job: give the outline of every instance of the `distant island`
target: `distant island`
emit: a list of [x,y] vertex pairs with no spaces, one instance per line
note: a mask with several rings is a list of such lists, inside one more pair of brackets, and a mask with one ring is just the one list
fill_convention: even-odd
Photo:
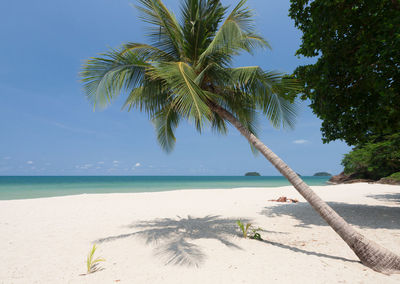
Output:
[[332,174],[325,172],[318,172],[313,175],[314,176],[332,176]]
[[244,175],[247,176],[262,176],[257,172],[248,172]]

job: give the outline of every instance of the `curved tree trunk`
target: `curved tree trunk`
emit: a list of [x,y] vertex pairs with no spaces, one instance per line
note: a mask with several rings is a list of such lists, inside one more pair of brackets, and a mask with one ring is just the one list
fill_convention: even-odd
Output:
[[342,218],[309,187],[291,168],[265,145],[253,134],[244,127],[230,112],[219,106],[214,105],[210,108],[221,117],[228,121],[239,130],[242,135],[267,159],[278,169],[281,174],[286,177],[289,181],[297,190],[311,205],[320,215],[339,235],[357,255],[363,264],[379,272],[388,274],[393,273],[400,273],[400,257],[390,251],[367,239],[359,233]]

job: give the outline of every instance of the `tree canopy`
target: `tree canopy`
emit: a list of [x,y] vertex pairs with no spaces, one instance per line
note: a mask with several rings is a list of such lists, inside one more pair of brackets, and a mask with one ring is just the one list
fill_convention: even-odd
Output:
[[372,137],[389,135],[400,131],[400,0],[334,0],[330,1],[320,0],[291,0],[290,17],[294,19],[296,25],[303,33],[301,45],[296,55],[318,58],[317,63],[298,67],[295,71],[296,76],[304,82],[305,86],[304,98],[309,98],[314,112],[322,121],[323,142],[328,142],[338,139],[346,141],[350,145],[364,144]]
[[252,133],[256,132],[258,114],[263,112],[275,127],[294,125],[295,108],[290,99],[293,93],[301,90],[299,83],[295,80],[279,73],[264,70],[258,66],[232,67],[233,58],[243,52],[252,53],[257,49],[269,48],[267,41],[256,32],[252,11],[246,7],[246,0],[241,0],[229,13],[227,7],[223,6],[219,0],[184,0],[182,4],[179,18],[165,6],[161,0],[138,0],[142,20],[148,24],[148,35],[149,43],[126,43],[116,50],[112,50],[90,59],[83,65],[81,75],[87,97],[96,106],[106,106],[121,93],[128,93],[125,106],[128,110],[135,108],[147,112],[154,123],[160,145],[167,151],[173,150],[175,142],[174,131],[182,120],[190,120],[200,132],[206,125],[220,133],[227,133],[226,120],[216,110],[223,110],[232,113],[241,124]]

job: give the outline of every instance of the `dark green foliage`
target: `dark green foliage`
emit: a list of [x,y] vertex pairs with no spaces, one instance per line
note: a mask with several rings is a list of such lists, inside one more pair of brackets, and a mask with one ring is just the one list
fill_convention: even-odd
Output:
[[395,172],[397,173],[394,173],[387,177],[388,178],[393,180],[400,181],[400,172]]
[[260,240],[261,242],[262,238],[261,235],[259,233],[255,233],[251,238],[253,239]]
[[346,141],[350,145],[358,145],[369,141],[372,136],[381,136],[400,132],[400,0],[313,0],[291,0],[290,17],[295,20],[295,25],[303,32],[302,43],[296,54],[308,57],[318,57],[318,61],[314,64],[298,67],[295,72],[296,76],[305,82],[305,92],[303,98],[309,98],[314,112],[323,121],[322,125],[323,141],[328,142],[338,139]]
[[377,179],[388,176],[396,172],[400,172],[400,133],[392,135],[367,143],[363,146],[354,148],[349,154],[346,154],[342,162],[345,174],[352,174],[358,178],[365,178],[377,180]]

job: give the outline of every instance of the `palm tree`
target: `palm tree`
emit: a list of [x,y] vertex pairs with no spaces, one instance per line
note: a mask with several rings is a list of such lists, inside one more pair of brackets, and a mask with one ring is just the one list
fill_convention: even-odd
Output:
[[298,82],[282,74],[264,71],[258,66],[232,67],[233,58],[243,52],[251,53],[258,48],[269,48],[268,44],[255,30],[252,11],[245,7],[246,0],[241,0],[228,15],[227,8],[223,7],[220,0],[184,0],[181,9],[181,16],[179,20],[166,7],[161,0],[138,0],[142,20],[149,24],[149,38],[152,44],[127,43],[117,50],[111,50],[97,57],[89,59],[83,66],[81,75],[87,97],[96,106],[105,107],[120,93],[128,94],[124,107],[128,109],[136,108],[147,113],[154,123],[158,140],[162,148],[169,152],[173,149],[175,142],[174,132],[180,121],[187,120],[193,122],[200,133],[207,126],[220,133],[226,133],[228,123],[235,127],[249,142],[253,150],[258,151],[277,168],[350,247],[365,265],[377,271],[391,273],[400,271],[400,257],[362,236],[321,199],[317,196],[307,184],[275,154],[257,138],[255,131],[256,118],[259,113],[265,115],[275,127],[293,126],[295,114],[295,106],[290,102],[291,93],[301,92]]

